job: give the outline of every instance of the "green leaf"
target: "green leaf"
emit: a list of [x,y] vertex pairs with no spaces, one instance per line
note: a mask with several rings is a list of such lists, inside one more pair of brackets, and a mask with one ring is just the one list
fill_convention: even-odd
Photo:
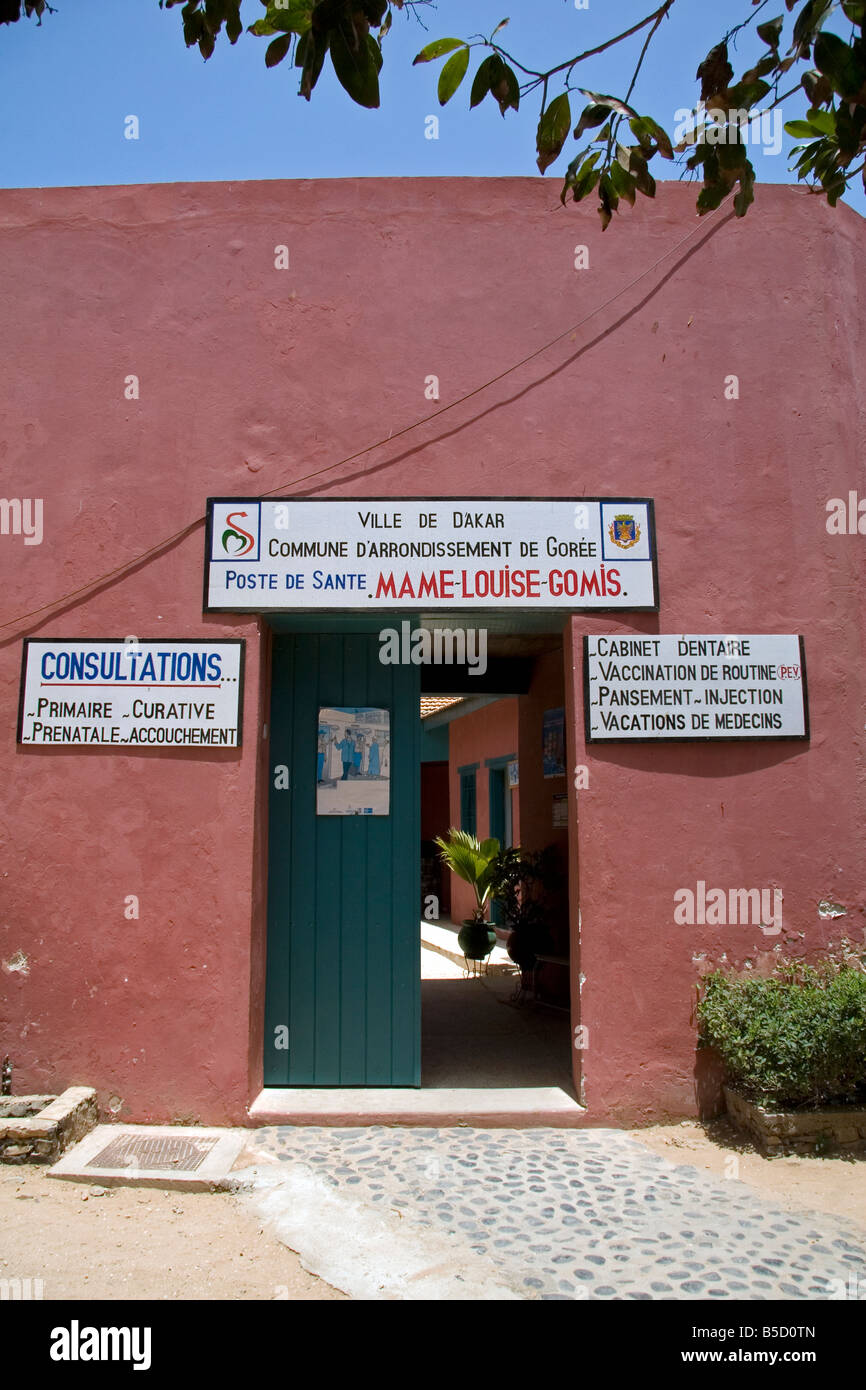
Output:
[[481,62],[473,80],[470,96],[470,110],[478,105],[491,90],[491,66],[496,55],[490,55]]
[[592,169],[597,160],[601,158],[601,151],[595,151],[589,154],[585,148],[577,154],[567,167],[564,181],[571,186]]
[[602,173],[600,183],[599,193],[602,201],[610,210],[617,210],[619,199],[614,187],[609,173]]
[[600,170],[592,170],[586,175],[577,180],[573,188],[573,201],[577,202],[581,201],[592,193],[600,181]]
[[842,9],[846,16],[852,23],[862,25],[866,24],[866,0],[842,0]]
[[[592,176],[592,170],[586,175],[578,171],[581,164],[581,156],[579,155],[569,164],[560,194],[560,201],[564,206],[569,192],[571,191],[575,202],[580,201],[588,190],[585,186]],[[595,171],[595,182],[598,182],[599,172]]]
[[770,85],[762,80],[750,82],[742,82],[731,88],[728,94],[728,103],[730,109],[750,109],[771,91]]
[[744,177],[741,181],[740,189],[734,198],[733,204],[736,215],[739,218],[745,216],[749,206],[754,202],[754,180]]
[[607,105],[592,104],[585,106],[574,132],[574,138],[578,140],[585,130],[596,128],[608,121],[610,114],[610,109]]
[[827,111],[812,107],[807,114],[807,122],[815,131],[827,136],[834,137],[836,133],[836,114],[832,111]]
[[744,145],[737,142],[727,142],[719,145],[716,151],[721,169],[729,171],[738,171],[747,165],[748,161]]
[[653,119],[645,116],[632,119],[629,123],[630,127],[642,146],[655,140],[659,153],[666,159],[673,159],[673,148],[669,137],[664,129]]
[[841,102],[835,114],[836,127],[835,134],[835,141],[838,146],[838,159],[834,159],[834,165],[846,165],[861,151],[864,141],[864,121],[866,121],[866,109],[862,106],[853,106],[846,102]]
[[800,12],[794,25],[793,34],[794,44],[808,47],[826,19],[833,6],[834,0],[809,0]]
[[293,36],[288,33],[274,39],[269,45],[266,51],[265,58],[266,67],[270,68],[277,65],[284,59],[290,48]]
[[712,99],[726,91],[733,74],[733,69],[728,60],[727,43],[721,43],[713,48],[697,69],[697,76],[701,81],[701,99],[711,105]]
[[744,73],[741,80],[745,83],[750,83],[754,82],[770,73],[774,72],[777,68],[781,71],[787,60],[779,61],[778,55],[767,54],[758,63]]
[[437,90],[439,103],[444,106],[457,90],[464,78],[468,67],[469,57],[469,46],[464,46],[451,56],[443,67],[440,73]]
[[580,152],[569,164],[560,197],[563,205],[569,191],[573,191],[573,200],[578,203],[598,184],[601,173],[593,167],[603,154],[599,149],[584,157],[584,152]]
[[793,137],[800,139],[810,139],[820,133],[808,122],[803,120],[795,120],[784,123],[784,131]]
[[784,23],[784,16],[779,16],[758,26],[756,31],[762,41],[773,48],[777,48],[783,27]]
[[726,195],[728,190],[723,186],[716,184],[703,187],[697,201],[698,212],[702,215],[706,212],[714,210],[718,208]]
[[433,41],[422,49],[413,60],[413,65],[434,60],[456,49],[465,47],[465,41],[454,38],[445,38]]
[[801,86],[808,96],[813,107],[822,106],[831,102],[833,98],[833,89],[828,79],[813,69],[804,74],[801,80]]
[[859,61],[852,48],[835,34],[822,32],[815,41],[814,50],[814,59],[816,67],[829,79],[835,91],[847,99],[854,99],[866,81],[866,65]]
[[630,160],[630,171],[633,175],[637,189],[647,197],[654,198],[656,193],[656,181],[649,172],[646,161],[639,150],[632,150]]
[[520,95],[518,79],[511,67],[500,60],[501,64],[501,75],[494,65],[491,78],[491,90],[492,94],[499,104],[501,114],[504,118],[506,110],[510,107],[518,111]]
[[307,32],[311,26],[311,14],[313,7],[313,0],[296,0],[286,8],[279,8],[269,5],[265,16],[248,27],[248,32],[260,37],[269,37],[281,32],[293,32],[299,34]]
[[625,198],[632,207],[635,203],[636,185],[634,178],[624,170],[620,162],[615,161],[611,164],[610,173],[610,179],[614,189],[619,196]]
[[538,124],[536,140],[538,157],[537,165],[541,174],[556,160],[562,149],[571,126],[571,114],[568,94],[564,93],[554,98],[542,115]]
[[328,48],[327,35],[320,37],[310,29],[298,41],[294,64],[302,70],[299,90],[299,94],[308,101],[320,75]]
[[341,84],[356,103],[368,109],[379,108],[378,64],[370,46],[379,49],[369,34],[359,36],[357,51],[351,47],[342,28],[336,28],[330,31],[330,53],[335,72]]

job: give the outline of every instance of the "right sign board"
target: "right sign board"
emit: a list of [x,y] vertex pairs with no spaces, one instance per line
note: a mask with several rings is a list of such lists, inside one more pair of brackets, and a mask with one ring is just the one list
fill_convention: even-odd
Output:
[[809,739],[804,644],[798,635],[699,635],[620,635],[584,637],[585,722],[587,742],[734,739]]

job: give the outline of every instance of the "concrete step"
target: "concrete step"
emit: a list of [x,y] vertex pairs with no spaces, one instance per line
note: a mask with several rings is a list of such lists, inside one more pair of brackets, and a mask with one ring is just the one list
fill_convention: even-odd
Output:
[[388,1125],[427,1127],[527,1128],[532,1127],[573,1128],[585,1123],[585,1109],[559,1087],[471,1088],[428,1087],[414,1088],[358,1088],[264,1088],[248,1111],[253,1124],[347,1126]]

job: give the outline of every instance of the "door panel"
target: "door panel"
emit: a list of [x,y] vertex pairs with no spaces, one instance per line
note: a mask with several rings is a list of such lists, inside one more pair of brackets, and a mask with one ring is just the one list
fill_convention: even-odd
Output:
[[[273,637],[270,775],[268,949],[265,1044],[265,1084],[308,1086],[420,1085],[420,943],[418,901],[420,870],[419,667],[381,665],[376,631],[349,633],[296,633]],[[390,812],[389,816],[316,816],[317,732],[320,706],[379,706],[391,711]],[[289,789],[275,786],[279,765],[288,767]],[[288,1049],[276,1046],[280,1025],[289,1028]]]

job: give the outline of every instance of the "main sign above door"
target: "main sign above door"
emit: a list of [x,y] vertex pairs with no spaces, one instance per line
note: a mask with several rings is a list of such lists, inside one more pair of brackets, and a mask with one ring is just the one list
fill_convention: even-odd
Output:
[[208,500],[205,569],[205,611],[414,610],[502,609],[525,610],[658,611],[658,599],[654,517],[651,499],[478,499],[474,498],[323,500],[218,498]]

